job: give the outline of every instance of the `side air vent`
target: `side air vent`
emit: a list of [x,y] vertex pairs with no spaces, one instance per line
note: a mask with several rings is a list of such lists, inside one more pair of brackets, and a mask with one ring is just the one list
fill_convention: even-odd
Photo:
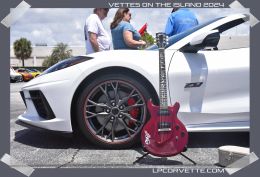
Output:
[[34,91],[29,91],[32,101],[39,115],[43,118],[47,120],[49,120],[55,118],[55,116],[48,102],[43,94],[40,90],[32,90]]

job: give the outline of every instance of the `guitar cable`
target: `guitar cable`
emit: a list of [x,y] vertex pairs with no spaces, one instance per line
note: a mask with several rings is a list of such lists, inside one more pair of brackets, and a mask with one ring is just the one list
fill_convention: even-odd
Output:
[[175,54],[175,53],[179,51],[179,49],[177,50],[173,53],[171,58],[170,61],[169,65],[168,66],[167,72],[168,78],[167,76],[168,83],[167,85],[168,87],[169,96],[170,100],[169,98],[170,102],[170,105],[172,105],[171,93],[170,88],[169,75],[169,71],[171,64],[172,61]]

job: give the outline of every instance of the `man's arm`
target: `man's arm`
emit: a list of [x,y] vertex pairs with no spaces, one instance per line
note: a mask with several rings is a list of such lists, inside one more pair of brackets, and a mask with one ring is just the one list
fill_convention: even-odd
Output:
[[167,36],[172,36],[173,35],[174,27],[174,23],[172,18],[170,17],[172,16],[170,16],[167,21],[165,29],[165,32]]
[[97,40],[97,34],[96,33],[88,32],[89,34],[89,39],[93,49],[95,52],[99,52],[99,46]]

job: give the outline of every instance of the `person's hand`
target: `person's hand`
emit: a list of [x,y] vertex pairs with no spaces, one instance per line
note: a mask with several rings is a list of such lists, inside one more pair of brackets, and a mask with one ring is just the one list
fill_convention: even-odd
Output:
[[141,46],[142,45],[146,45],[146,42],[142,40],[139,40]]

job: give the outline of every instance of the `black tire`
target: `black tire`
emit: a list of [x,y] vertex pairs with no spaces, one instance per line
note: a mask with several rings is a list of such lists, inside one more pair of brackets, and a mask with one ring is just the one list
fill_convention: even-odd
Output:
[[[91,81],[91,83],[85,83],[85,85],[77,100],[77,105],[76,112],[78,125],[82,133],[89,141],[100,147],[108,149],[122,149],[131,147],[140,141],[141,130],[150,117],[146,106],[147,100],[151,98],[151,94],[147,91],[142,82],[131,77],[121,74],[106,74]],[[131,107],[129,99],[133,102]],[[133,115],[133,109],[136,111]],[[94,113],[99,115],[93,116]],[[99,102],[99,106],[95,104]]]

